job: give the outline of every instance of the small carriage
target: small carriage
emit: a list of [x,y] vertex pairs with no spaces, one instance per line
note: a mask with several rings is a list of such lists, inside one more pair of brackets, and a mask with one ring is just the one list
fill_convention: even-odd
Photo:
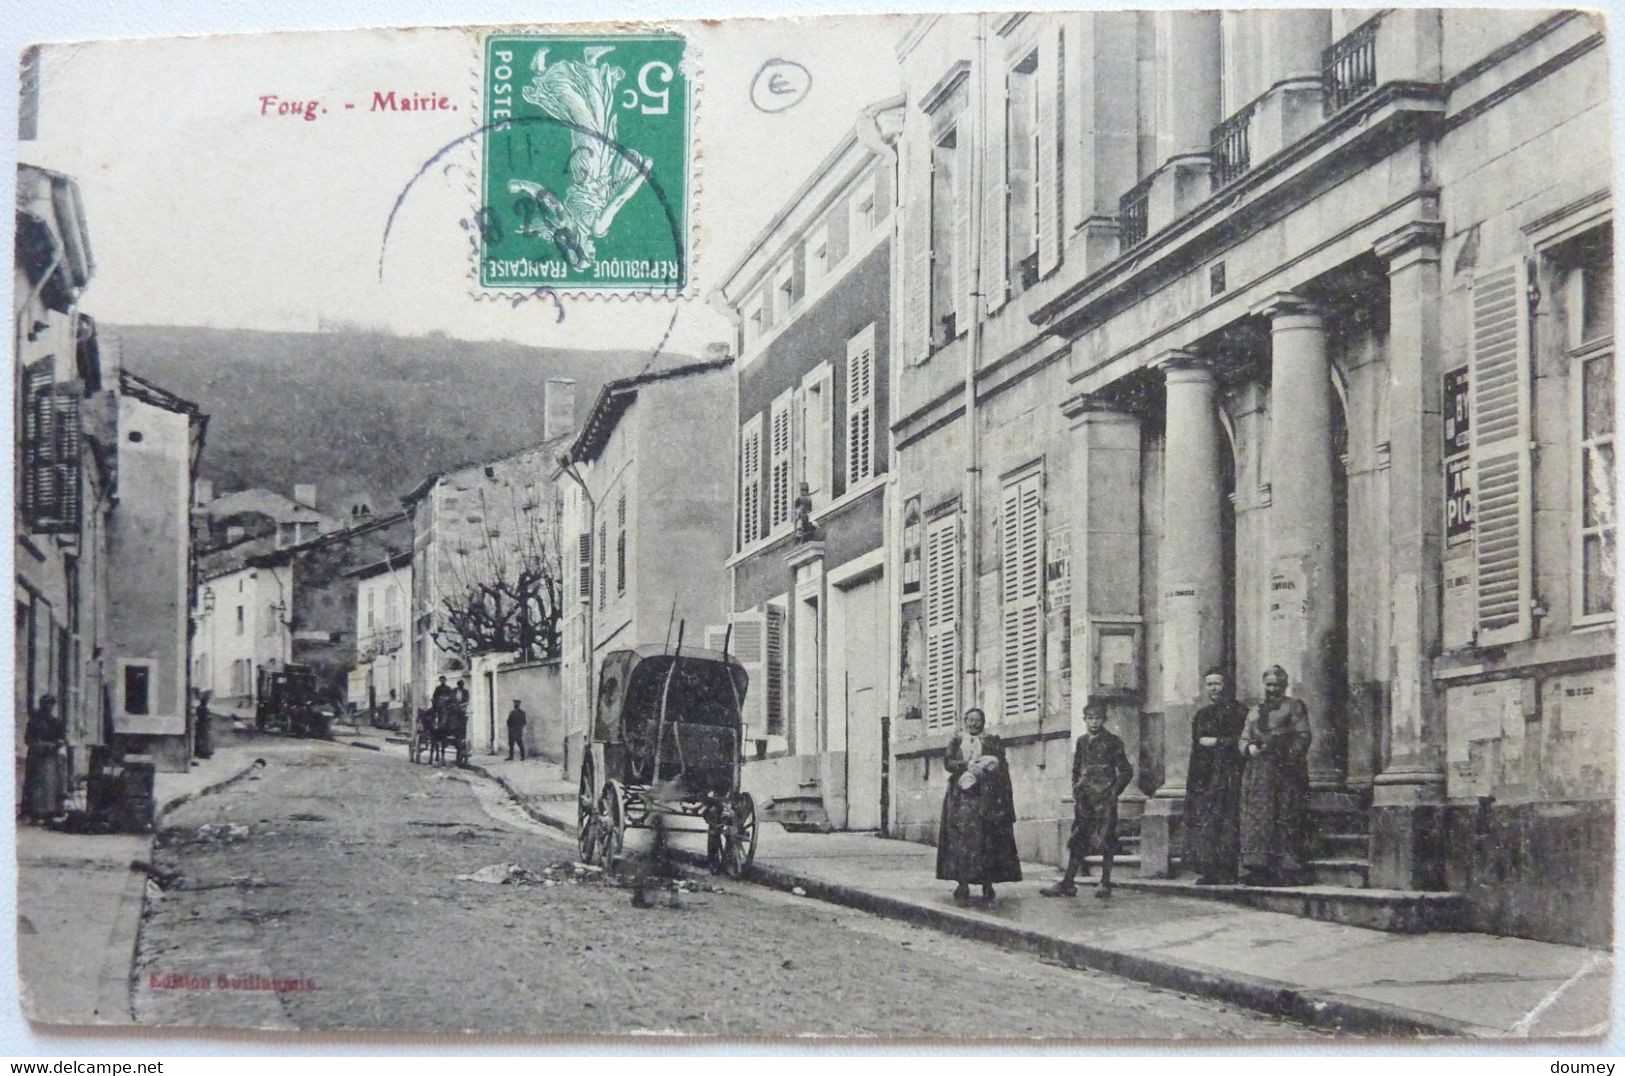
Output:
[[602,660],[591,740],[583,760],[578,796],[578,834],[583,861],[609,867],[621,852],[626,829],[660,826],[668,816],[701,819],[706,825],[708,861],[713,871],[740,878],[754,860],[758,822],[752,797],[739,789],[743,762],[741,706],[748,686],[748,673],[725,652],[683,648],[680,632],[676,649],[653,645],[611,652]]
[[410,762],[444,763],[449,748],[457,765],[465,765],[470,759],[470,743],[466,734],[466,718],[449,712],[440,714],[431,708],[415,710],[408,749]]

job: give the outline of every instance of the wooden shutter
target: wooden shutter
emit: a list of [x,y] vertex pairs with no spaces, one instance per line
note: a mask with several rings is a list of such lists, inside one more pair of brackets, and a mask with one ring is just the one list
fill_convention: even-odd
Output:
[[601,521],[598,526],[597,541],[597,578],[598,594],[597,605],[599,610],[604,610],[607,599],[607,581],[608,577],[607,568],[607,521]]
[[783,735],[785,731],[784,698],[785,653],[784,640],[784,609],[770,604],[764,607],[764,631],[765,653],[764,658],[766,669],[764,700],[766,715],[766,730],[769,735]]
[[54,516],[56,474],[54,469],[56,445],[54,395],[54,358],[46,357],[28,366],[23,375],[23,501],[25,517],[29,531],[46,530]]
[[1529,638],[1532,631],[1532,518],[1530,341],[1525,266],[1520,260],[1475,277],[1472,290],[1471,356],[1469,368],[1474,511],[1475,605],[1478,646],[1492,646]]
[[1036,719],[1040,716],[1042,704],[1042,572],[1042,474],[1036,472],[1004,485],[1000,512],[1001,560],[1002,720],[1009,721]]
[[745,670],[748,678],[745,702],[742,714],[745,725],[745,739],[760,738],[767,735],[765,654],[766,650],[764,613],[754,611],[738,613],[732,617],[731,653]]
[[578,598],[590,602],[592,594],[592,536],[590,532],[578,534],[577,558],[578,572]]
[[[929,142],[922,132],[918,132],[904,144],[907,152],[903,177],[903,195],[901,200],[903,245],[899,260],[902,270],[901,324],[898,334],[901,352],[912,365],[923,362],[930,353],[932,241],[932,162]],[[917,126],[926,125],[923,117]]]
[[870,325],[847,342],[847,444],[847,489],[873,476],[874,374],[874,326]]
[[1004,306],[1008,293],[1006,272],[1007,236],[1007,213],[1010,177],[1007,156],[1009,86],[1007,81],[1002,85],[990,78],[985,113],[988,118],[988,125],[983,141],[982,231],[983,235],[981,286],[987,311],[991,313]]
[[959,577],[957,515],[948,514],[928,524],[926,534],[925,563],[926,583],[926,731],[933,732],[952,730],[957,720],[959,705],[959,658],[958,649]]
[[949,208],[954,224],[951,275],[954,291],[949,308],[955,313],[955,334],[965,333],[970,327],[973,313],[971,258],[974,249],[972,223],[976,214],[972,212],[973,143],[968,122],[963,119],[956,126],[954,147],[952,151],[951,194],[952,204]]
[[80,461],[81,401],[78,391],[74,389],[60,389],[54,394],[55,476],[56,503],[53,529],[59,532],[78,533],[80,529],[80,512],[82,469]]
[[1035,76],[1037,100],[1037,168],[1038,264],[1040,277],[1047,275],[1059,265],[1061,258],[1061,213],[1062,197],[1061,82],[1062,74],[1061,29],[1058,25],[1046,28],[1040,40],[1038,69]]
[[744,425],[741,436],[740,491],[739,503],[740,519],[740,546],[743,550],[761,537],[762,518],[761,505],[761,441],[762,427],[761,418],[758,414]]
[[791,395],[784,394],[772,404],[770,419],[769,523],[769,533],[790,520],[792,499],[791,477],[792,444]]

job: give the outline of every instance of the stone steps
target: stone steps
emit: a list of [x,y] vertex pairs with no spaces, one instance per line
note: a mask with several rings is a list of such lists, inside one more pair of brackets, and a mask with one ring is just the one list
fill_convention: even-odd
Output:
[[1148,879],[1126,874],[1120,879],[1113,875],[1120,888],[1162,893],[1231,903],[1310,919],[1396,933],[1466,930],[1466,902],[1464,894],[1369,889],[1317,884],[1285,888],[1241,886],[1195,886],[1193,878]]

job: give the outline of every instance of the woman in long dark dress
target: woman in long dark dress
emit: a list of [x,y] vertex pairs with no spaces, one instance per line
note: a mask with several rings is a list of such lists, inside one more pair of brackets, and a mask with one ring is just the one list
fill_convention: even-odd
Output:
[[1309,791],[1307,755],[1311,739],[1309,716],[1303,700],[1286,697],[1288,675],[1278,664],[1264,673],[1264,698],[1248,715],[1241,737],[1241,751],[1246,761],[1242,780],[1241,857],[1244,884],[1272,886],[1301,884]]
[[966,711],[961,731],[950,741],[943,764],[949,778],[943,804],[938,842],[937,878],[955,881],[954,900],[968,900],[970,884],[980,884],[983,900],[990,902],[996,898],[994,883],[1021,880],[1021,870],[1015,842],[1013,795],[1002,742],[996,734],[984,733],[985,716],[979,708]]
[[1233,884],[1238,876],[1240,795],[1244,760],[1238,748],[1248,710],[1231,696],[1227,674],[1215,667],[1203,675],[1207,703],[1193,714],[1185,819],[1185,862],[1197,871],[1196,885]]
[[29,715],[25,729],[26,748],[23,803],[25,816],[31,821],[42,822],[62,814],[64,809],[64,792],[60,756],[65,734],[63,723],[55,714],[55,696],[44,695]]

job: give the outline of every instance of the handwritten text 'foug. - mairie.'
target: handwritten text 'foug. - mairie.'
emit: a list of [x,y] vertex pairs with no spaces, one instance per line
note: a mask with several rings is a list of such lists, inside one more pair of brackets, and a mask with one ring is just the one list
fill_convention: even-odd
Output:
[[[369,98],[363,98],[360,110],[372,112],[408,113],[450,111],[458,111],[458,106],[446,95],[433,92],[400,92],[392,91],[373,91]],[[301,119],[310,123],[329,112],[328,108],[318,99],[285,98],[275,94],[262,94],[259,98],[259,115]],[[346,101],[341,106],[346,111],[358,111],[358,102]]]

